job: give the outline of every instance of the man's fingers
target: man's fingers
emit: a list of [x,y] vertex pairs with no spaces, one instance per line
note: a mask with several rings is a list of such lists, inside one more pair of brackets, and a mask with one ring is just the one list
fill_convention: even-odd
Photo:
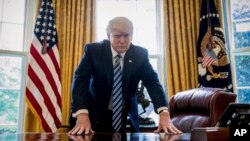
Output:
[[182,133],[182,132],[178,130],[175,126],[170,126],[169,128],[165,128],[164,131],[166,133],[178,134]]
[[85,131],[84,135],[85,133],[85,135],[90,134],[96,133],[92,130],[91,126],[90,128],[86,128]]
[[93,129],[91,127],[90,132],[92,134],[96,133],[94,132],[96,131],[91,130]]
[[173,129],[177,134],[181,134],[182,132],[175,127],[173,127]]
[[157,130],[154,131],[155,133],[159,133],[161,130],[162,129],[158,126]]
[[78,126],[74,127],[70,132],[69,130],[68,134],[74,135],[78,134],[77,135],[83,134],[83,133],[85,129],[85,128]]
[[170,130],[170,133],[167,127],[163,127],[163,129],[164,133],[169,134],[172,132]]
[[78,126],[74,127],[69,133],[70,134],[76,134],[78,132],[79,128]]
[[174,126],[164,127],[162,127],[158,126],[157,130],[153,131],[156,133],[160,133],[163,129],[164,133],[169,134],[178,134],[183,133]]
[[86,129],[85,129],[82,127],[78,130],[77,135],[80,135],[84,133],[84,129],[86,132]]
[[85,135],[88,134],[94,133],[93,132],[91,128],[86,128],[85,131]]
[[169,132],[174,134],[178,134],[177,133],[172,125],[171,127],[170,125],[169,130]]
[[183,133],[174,126],[170,126],[169,128],[170,132],[174,134],[178,134]]

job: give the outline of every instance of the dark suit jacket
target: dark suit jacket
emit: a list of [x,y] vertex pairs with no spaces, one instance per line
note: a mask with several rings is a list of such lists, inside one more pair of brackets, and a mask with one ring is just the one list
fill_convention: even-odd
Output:
[[[73,113],[80,109],[88,109],[91,122],[92,126],[97,121],[104,116],[104,113],[108,108],[109,103],[112,91],[113,83],[113,67],[111,47],[109,40],[104,40],[104,41],[96,43],[87,44],[85,47],[85,53],[78,67],[75,72],[72,85],[72,105],[71,109]],[[123,97],[125,104],[125,109],[127,112],[136,131],[139,131],[139,123],[137,101],[135,93],[138,86],[139,81],[141,80],[146,88],[152,100],[155,110],[160,107],[167,106],[166,96],[161,85],[160,84],[156,73],[149,62],[148,54],[147,50],[141,47],[131,44],[124,57],[123,76],[123,81],[122,85],[123,89]]]

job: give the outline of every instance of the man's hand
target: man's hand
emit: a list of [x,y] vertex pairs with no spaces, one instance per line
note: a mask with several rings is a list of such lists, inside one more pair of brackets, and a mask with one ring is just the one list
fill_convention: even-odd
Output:
[[95,132],[92,129],[88,114],[84,113],[77,115],[77,119],[75,127],[70,131],[69,130],[69,134],[74,134],[72,135],[79,134],[77,135],[84,134],[91,134]]
[[169,115],[169,112],[161,112],[159,116],[160,117],[159,120],[159,125],[156,131],[155,129],[155,132],[159,133],[162,129],[165,133],[172,134],[178,134],[183,133],[175,127],[172,122]]

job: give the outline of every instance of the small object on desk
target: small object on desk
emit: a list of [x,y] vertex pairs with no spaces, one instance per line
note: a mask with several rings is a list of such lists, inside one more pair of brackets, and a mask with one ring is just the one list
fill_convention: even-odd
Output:
[[228,141],[230,137],[229,130],[229,128],[221,127],[202,127],[200,128],[194,128],[191,132],[191,141]]

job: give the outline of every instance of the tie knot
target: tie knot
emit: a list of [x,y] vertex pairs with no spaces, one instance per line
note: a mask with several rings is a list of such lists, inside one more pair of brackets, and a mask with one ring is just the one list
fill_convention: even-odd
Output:
[[118,55],[117,53],[116,58],[120,59],[122,57],[119,53]]
[[114,57],[115,63],[121,62],[120,61],[120,60],[122,56],[119,54],[118,54]]

